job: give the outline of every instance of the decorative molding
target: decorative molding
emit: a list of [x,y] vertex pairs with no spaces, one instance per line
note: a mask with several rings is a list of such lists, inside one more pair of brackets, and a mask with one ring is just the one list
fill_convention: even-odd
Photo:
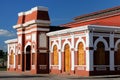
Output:
[[59,44],[55,41],[54,41],[50,48],[50,52],[53,53],[53,49],[55,45],[56,45],[58,49],[60,49]]
[[86,26],[84,26],[73,28],[66,29],[57,31],[55,31],[47,33],[47,36],[59,35],[62,34],[71,33],[77,31],[82,31],[88,29],[88,28],[87,24]]
[[82,42],[84,46],[84,50],[86,50],[86,46],[85,48],[86,45],[84,40],[80,37],[79,38],[76,43],[75,46],[75,51],[79,50],[78,49],[78,45],[81,41]]
[[24,12],[22,12],[18,13],[18,16],[26,15],[30,14],[35,11],[48,11],[48,8],[43,6],[36,6],[38,7],[31,8],[31,10]]
[[118,47],[119,42],[120,44],[120,39],[118,39],[115,44],[115,51],[117,51]]
[[52,32],[47,33],[48,36],[58,35],[62,34],[75,32],[79,31],[83,31],[88,30],[92,31],[105,32],[109,32],[120,33],[120,27],[114,26],[109,26],[95,25],[86,25],[84,26],[80,26],[73,28],[66,29]]
[[25,34],[30,33],[36,31],[36,32],[39,31],[47,31],[47,32],[51,29],[45,28],[33,28],[31,29],[23,32],[21,31],[22,32],[17,32],[18,36],[20,34]]
[[50,25],[50,21],[46,20],[32,20],[30,21],[29,21],[23,24],[18,24],[13,26],[14,29],[23,28],[30,25],[35,24],[46,24]]
[[[24,54],[26,54],[26,50],[27,46],[29,46],[30,45],[31,47],[31,42],[27,42],[24,48]],[[32,48],[31,49],[32,51]]]
[[97,48],[98,41],[99,43],[100,41],[104,43],[105,47],[105,50],[109,50],[108,44],[106,40],[101,36],[99,36],[99,37],[94,43],[94,50],[98,49]]
[[15,39],[6,40],[5,42],[6,44],[15,43],[17,43],[18,39],[17,38]]
[[62,46],[62,52],[64,52],[64,48],[67,43],[70,47],[71,50],[71,46],[72,46],[70,42],[69,43],[68,39],[66,39]]

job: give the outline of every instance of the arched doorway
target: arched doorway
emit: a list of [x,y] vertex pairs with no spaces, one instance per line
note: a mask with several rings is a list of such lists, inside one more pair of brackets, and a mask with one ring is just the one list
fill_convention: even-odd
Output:
[[64,66],[65,70],[64,68],[65,72],[70,72],[70,66],[71,68],[70,64],[71,66],[70,61],[71,63],[70,59],[71,61],[70,56],[71,58],[70,51],[70,47],[67,43],[65,46],[64,52],[65,51],[64,55],[65,53],[64,58],[65,62],[64,60],[64,64],[65,68]]
[[78,45],[78,56],[77,54],[78,58],[77,56],[78,60],[78,65],[85,65],[85,57],[84,46],[82,42],[81,41]]
[[97,45],[97,49],[94,54],[94,64],[97,65],[105,65],[106,64],[105,57],[105,46],[103,42],[99,42]]
[[53,48],[53,63],[54,65],[58,65],[58,50],[56,44]]
[[120,42],[117,46],[117,50],[115,54],[115,65],[120,65]]
[[31,46],[27,46],[26,49],[26,70],[30,70],[31,68]]

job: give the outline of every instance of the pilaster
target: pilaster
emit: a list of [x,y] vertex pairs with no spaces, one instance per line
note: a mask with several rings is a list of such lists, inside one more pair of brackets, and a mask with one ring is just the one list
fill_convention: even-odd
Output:
[[72,47],[71,52],[71,69],[73,72],[74,68],[75,62],[74,64],[75,60],[74,62],[74,34],[72,32],[71,37],[71,45],[72,43],[71,49]]
[[86,32],[86,48],[89,48],[87,49],[86,50],[86,71],[93,71],[93,49],[90,48],[93,48],[93,32],[87,31]]
[[110,38],[109,36],[110,40],[110,59],[109,57],[110,65],[110,70],[112,71],[116,70],[114,68],[114,50],[111,49],[114,49],[114,34],[110,34]]

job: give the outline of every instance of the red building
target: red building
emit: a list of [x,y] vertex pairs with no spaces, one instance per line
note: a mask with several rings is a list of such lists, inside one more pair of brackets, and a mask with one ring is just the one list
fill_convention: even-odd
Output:
[[[116,7],[88,14],[80,16],[74,18],[74,21],[60,26],[60,27],[53,27],[50,25],[50,21],[48,13],[48,9],[45,7],[37,7],[33,8],[29,11],[25,12],[22,12],[18,14],[18,21],[17,25],[13,26],[17,31],[18,39],[8,40],[6,42],[8,45],[8,71],[16,71],[23,72],[28,71],[35,74],[38,73],[42,73],[63,74],[73,74],[83,76],[99,75],[112,74],[120,74],[120,26],[120,6],[117,7]],[[53,30],[57,30],[58,31],[53,31]]]

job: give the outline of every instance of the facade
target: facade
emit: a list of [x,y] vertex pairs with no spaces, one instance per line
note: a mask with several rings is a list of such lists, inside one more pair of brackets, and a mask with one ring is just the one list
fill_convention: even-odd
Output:
[[[26,12],[22,12],[18,14],[18,21],[17,25],[13,26],[17,31],[18,38],[16,39],[4,41],[8,44],[8,71],[13,71],[24,72],[29,71],[29,72],[34,74],[41,73],[62,74],[67,74],[83,76],[99,75],[112,74],[120,74],[120,21],[119,23],[120,15],[120,7],[111,8],[109,9],[100,11],[85,15],[81,16],[75,17],[73,22],[68,23],[63,25],[60,25],[60,27],[53,27],[55,28],[53,29],[58,31],[53,31],[51,24],[50,26],[50,21],[48,13],[48,9],[45,7],[36,7],[31,9],[31,10]],[[63,30],[58,30],[61,29]]]
[[[47,35],[51,37],[49,37],[50,55],[49,53],[50,61],[50,67],[51,73],[58,74],[64,73],[69,74],[73,74],[82,76],[86,76],[102,74],[119,74],[120,72],[119,67],[120,55],[119,51],[120,41],[119,31],[120,33],[120,27],[105,26],[97,25],[85,25],[87,26],[82,26],[74,28],[67,29],[53,32],[47,33]],[[117,33],[116,31],[117,29]]]
[[[9,40],[5,42],[8,44],[8,71],[16,71],[21,72],[28,71],[34,74],[39,73],[48,73],[49,71],[49,63],[48,56],[49,58],[48,49],[48,37],[46,35],[47,31],[48,33],[50,29],[49,27],[50,25],[50,21],[48,13],[48,8],[44,7],[35,7],[28,11],[24,12],[20,12],[18,15],[18,20],[17,25],[13,26],[13,28],[17,30],[17,32],[18,38],[14,40]],[[11,58],[15,58],[13,60],[9,59],[12,54],[14,56]]]

